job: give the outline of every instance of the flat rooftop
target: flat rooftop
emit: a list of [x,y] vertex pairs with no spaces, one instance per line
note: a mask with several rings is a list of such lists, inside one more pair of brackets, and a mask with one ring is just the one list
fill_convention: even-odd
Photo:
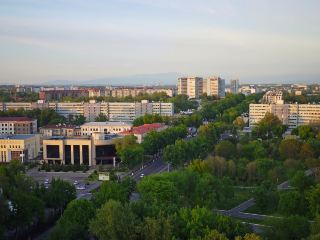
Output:
[[11,140],[9,139],[16,140],[22,140],[31,138],[35,136],[37,134],[21,134],[17,135],[0,135],[0,140]]
[[127,122],[117,122],[109,121],[107,122],[89,122],[85,123],[82,125],[80,126],[132,126],[132,124]]
[[33,121],[36,120],[28,117],[27,117],[0,117],[0,122],[16,121]]

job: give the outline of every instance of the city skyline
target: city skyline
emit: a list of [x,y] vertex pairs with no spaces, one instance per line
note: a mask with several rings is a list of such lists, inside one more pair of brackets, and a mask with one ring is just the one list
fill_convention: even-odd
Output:
[[[320,48],[318,44],[320,33],[317,27],[320,22],[320,17],[316,15],[320,5],[318,1],[303,2],[299,1],[236,1],[232,2],[206,1],[162,1],[140,0],[102,1],[65,0],[51,1],[27,0],[4,0],[0,5],[0,69],[1,75],[0,84],[16,83],[41,84],[58,80],[69,81],[76,84],[82,82],[95,84],[92,80],[101,79],[108,84],[126,84],[130,82],[134,84],[175,84],[177,79],[171,76],[184,75],[202,76],[217,75],[228,80],[238,78],[243,83],[280,82],[315,82],[319,80],[320,72],[318,68]],[[150,76],[144,79],[140,76]]]

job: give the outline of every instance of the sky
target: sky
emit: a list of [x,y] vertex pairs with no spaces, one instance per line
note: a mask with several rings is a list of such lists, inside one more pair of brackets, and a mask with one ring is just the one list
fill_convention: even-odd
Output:
[[[39,84],[44,82],[58,80],[83,81],[114,76],[119,81],[119,77],[140,74],[176,73],[183,75],[201,76],[218,75],[226,79],[237,78],[242,82],[276,82],[280,83],[292,81],[303,82],[309,81],[320,82],[320,0],[144,0],[0,0],[0,83]],[[177,79],[170,79],[174,84]]]

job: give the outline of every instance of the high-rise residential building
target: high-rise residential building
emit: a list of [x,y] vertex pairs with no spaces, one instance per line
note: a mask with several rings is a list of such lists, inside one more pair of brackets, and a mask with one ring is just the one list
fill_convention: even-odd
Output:
[[184,94],[182,95],[187,95],[187,88],[188,82],[188,78],[184,77],[180,78],[178,78],[178,93],[179,95]]
[[219,98],[224,98],[225,96],[225,80],[219,77],[210,77],[208,78],[203,80],[203,93],[205,93],[209,96],[215,96]]
[[189,98],[193,98],[196,99],[200,97],[203,92],[203,78],[199,77],[190,77],[188,78],[187,91],[187,96],[188,94]]
[[182,94],[186,95],[190,98],[192,98],[196,99],[200,97],[203,92],[203,78],[199,77],[184,77],[178,79],[178,94]]
[[230,81],[230,92],[234,94],[237,94],[239,91],[239,81],[238,79],[234,79]]

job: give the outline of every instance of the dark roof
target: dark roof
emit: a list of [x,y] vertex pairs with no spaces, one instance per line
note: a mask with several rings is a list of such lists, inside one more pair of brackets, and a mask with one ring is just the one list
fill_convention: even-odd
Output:
[[15,121],[33,121],[36,120],[28,117],[27,117],[0,117],[0,122]]
[[40,128],[43,129],[61,129],[66,128],[71,129],[71,128],[73,129],[77,127],[75,125],[67,124],[59,124],[61,125],[57,124],[58,125],[51,124],[53,125],[47,125]]

